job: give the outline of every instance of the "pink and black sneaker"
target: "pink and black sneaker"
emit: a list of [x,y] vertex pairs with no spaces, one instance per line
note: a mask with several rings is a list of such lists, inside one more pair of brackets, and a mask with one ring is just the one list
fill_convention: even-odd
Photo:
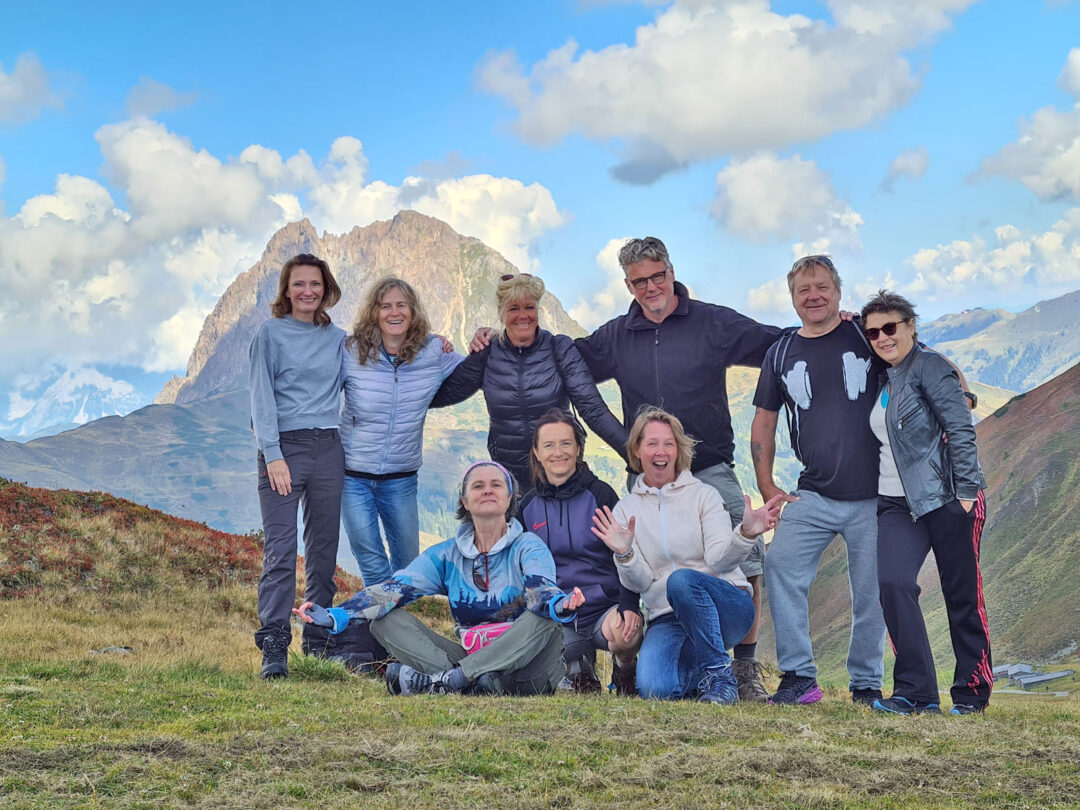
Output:
[[782,674],[780,686],[777,691],[767,702],[771,705],[803,705],[815,703],[822,699],[823,694],[815,678],[806,676],[799,676],[795,673],[787,672]]

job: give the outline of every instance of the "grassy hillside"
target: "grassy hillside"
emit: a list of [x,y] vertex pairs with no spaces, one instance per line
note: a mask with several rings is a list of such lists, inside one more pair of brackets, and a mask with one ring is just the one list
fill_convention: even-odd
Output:
[[[226,535],[100,494],[45,492],[0,481],[0,541],[5,567],[21,572],[0,597],[0,805],[6,808],[106,807],[117,808],[182,807],[313,808],[399,807],[896,807],[1069,806],[1080,793],[1080,701],[1025,697],[999,699],[985,719],[873,717],[834,690],[817,706],[790,710],[758,706],[717,707],[597,697],[392,699],[376,679],[352,676],[336,665],[293,656],[287,682],[258,681],[258,654],[252,644],[258,538]],[[130,653],[100,652],[110,647],[132,649]]]

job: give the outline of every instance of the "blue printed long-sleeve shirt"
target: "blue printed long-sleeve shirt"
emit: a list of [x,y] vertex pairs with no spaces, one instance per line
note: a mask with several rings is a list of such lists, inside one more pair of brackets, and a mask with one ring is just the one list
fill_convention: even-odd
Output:
[[[559,622],[572,621],[574,614],[558,615],[558,611],[567,595],[556,586],[555,563],[547,546],[534,534],[524,531],[518,520],[512,519],[504,536],[484,555],[476,549],[472,524],[462,524],[455,537],[430,547],[405,568],[385,582],[365,588],[331,611],[336,622],[332,632],[341,632],[349,619],[375,620],[392,610],[428,595],[443,595],[448,598],[452,615],[458,626],[468,627],[491,622],[512,621],[527,610]],[[485,584],[486,588],[479,587],[475,580]]]

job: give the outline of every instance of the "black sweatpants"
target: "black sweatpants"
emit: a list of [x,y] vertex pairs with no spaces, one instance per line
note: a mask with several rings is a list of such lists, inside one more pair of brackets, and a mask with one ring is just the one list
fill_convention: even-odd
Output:
[[986,511],[984,494],[980,492],[970,514],[956,500],[913,521],[905,498],[878,496],[878,577],[884,618],[895,654],[894,694],[919,702],[939,702],[936,670],[919,602],[918,574],[930,549],[934,552],[948,617],[952,645],[956,661],[951,695],[953,702],[983,707],[988,703],[993,683],[989,630],[979,566],[979,548]]
[[[290,619],[296,596],[297,506],[303,509],[305,574],[305,599],[325,607],[331,606],[336,592],[334,580],[340,528],[340,513],[344,474],[344,454],[337,429],[304,429],[284,432],[280,436],[280,447],[290,472],[292,491],[284,497],[271,489],[262,454],[258,456],[259,494],[264,533],[264,562],[258,589],[258,614],[261,626],[255,635],[256,645],[261,648],[263,639],[274,632],[291,636]],[[328,635],[326,629],[305,623],[303,631],[305,649],[313,647],[316,651],[326,646]]]

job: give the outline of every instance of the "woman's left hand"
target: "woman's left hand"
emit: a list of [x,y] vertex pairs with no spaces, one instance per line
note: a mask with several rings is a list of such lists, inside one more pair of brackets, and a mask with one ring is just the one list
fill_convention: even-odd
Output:
[[450,339],[440,334],[436,333],[433,336],[438,338],[442,345],[442,349],[444,353],[452,353],[454,350],[454,345]]
[[564,599],[561,606],[557,612],[562,613],[569,613],[575,611],[587,601],[579,587],[575,587],[571,593]]
[[975,503],[975,500],[970,500],[958,499],[958,501],[966,513],[970,513]]
[[785,493],[780,493],[769,499],[761,508],[751,509],[750,497],[744,494],[744,518],[740,529],[745,537],[760,535],[764,532],[775,528],[779,520],[781,508],[785,500]]

